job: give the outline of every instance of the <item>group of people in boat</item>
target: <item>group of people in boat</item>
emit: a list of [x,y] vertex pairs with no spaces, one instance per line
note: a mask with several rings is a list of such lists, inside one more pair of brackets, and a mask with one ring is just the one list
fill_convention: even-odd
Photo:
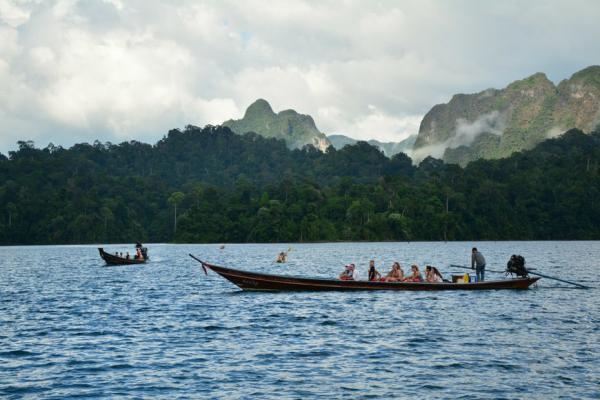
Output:
[[[433,266],[427,265],[425,269],[425,277],[423,277],[417,264],[411,265],[410,273],[405,274],[399,262],[394,262],[389,272],[384,276],[376,269],[374,260],[370,260],[368,272],[368,281],[391,282],[418,282],[439,283],[444,282],[443,276],[437,268]],[[358,273],[355,264],[348,264],[338,278],[344,280],[358,280]]]
[[[136,253],[133,258],[133,259],[138,260],[144,260],[145,258],[142,244],[138,242],[136,245],[135,250],[136,248]],[[129,252],[126,252],[124,256],[122,252],[115,252],[115,256],[122,258],[124,258],[128,260],[131,259]]]

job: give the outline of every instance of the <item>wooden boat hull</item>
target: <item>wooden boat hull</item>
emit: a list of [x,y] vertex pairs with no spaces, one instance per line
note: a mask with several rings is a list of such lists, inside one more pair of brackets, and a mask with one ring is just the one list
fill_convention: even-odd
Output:
[[302,278],[243,271],[214,265],[199,260],[190,254],[194,258],[201,263],[206,272],[207,267],[243,290],[252,291],[355,291],[378,290],[415,291],[464,290],[477,290],[526,289],[538,280],[538,277],[499,280],[474,283],[450,283],[386,282],[352,281],[335,280],[312,278]]
[[128,259],[111,254],[104,251],[103,248],[98,248],[101,257],[106,263],[106,265],[110,266],[125,265],[142,264],[146,263],[147,259],[142,260],[131,258]]

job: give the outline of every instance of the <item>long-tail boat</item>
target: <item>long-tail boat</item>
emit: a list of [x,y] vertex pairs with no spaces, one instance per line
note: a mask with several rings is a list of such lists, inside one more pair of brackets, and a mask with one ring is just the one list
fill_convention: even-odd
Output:
[[148,257],[141,259],[137,259],[133,257],[128,258],[119,256],[105,252],[103,248],[98,248],[101,258],[105,261],[108,266],[124,265],[141,264],[146,263]]
[[243,290],[250,291],[338,291],[393,290],[416,291],[449,290],[477,290],[526,289],[540,279],[539,277],[529,277],[469,283],[453,283],[447,282],[439,283],[417,282],[388,282],[356,281],[315,278],[305,278],[258,273],[217,266],[203,261],[190,254],[191,257],[200,262],[205,273],[210,269]]

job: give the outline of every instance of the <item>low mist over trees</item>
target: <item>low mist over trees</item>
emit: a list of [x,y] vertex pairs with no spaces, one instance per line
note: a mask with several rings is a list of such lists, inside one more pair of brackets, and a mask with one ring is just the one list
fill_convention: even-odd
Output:
[[183,131],[174,130],[155,145],[132,142],[115,145],[110,143],[78,144],[69,149],[54,146],[38,149],[30,142],[19,142],[19,150],[0,157],[0,244],[98,243],[143,241],[218,242],[254,242],[364,240],[569,239],[600,239],[600,131],[589,135],[573,129],[561,137],[541,143],[535,149],[498,160],[478,160],[463,168],[428,157],[416,168],[405,154],[399,154],[388,160],[378,149],[363,142],[337,150],[331,148],[324,154],[312,148],[290,151],[282,140],[264,138],[255,134],[235,135],[228,128],[207,126],[203,128],[189,126]]

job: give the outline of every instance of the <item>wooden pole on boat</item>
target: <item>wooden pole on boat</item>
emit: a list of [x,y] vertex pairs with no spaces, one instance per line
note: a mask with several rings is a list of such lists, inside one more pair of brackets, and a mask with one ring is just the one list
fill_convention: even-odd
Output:
[[[530,269],[526,269],[529,274],[535,275],[546,278],[574,285],[581,288],[589,288],[588,286],[582,285],[578,283],[546,275],[535,272],[534,272]],[[467,269],[471,269],[471,268],[464,266],[451,264],[450,267],[457,268]],[[507,271],[487,270],[486,268],[486,272],[499,273],[504,273]]]
[[586,289],[590,288],[590,287],[574,282],[569,281],[554,277],[530,271],[531,270],[527,270],[528,273],[549,279],[551,279],[562,282],[574,285],[581,288]]
[[191,257],[200,263],[205,273],[205,275],[208,275],[207,270],[205,266],[203,261],[199,259],[190,253],[189,254],[190,258]]

